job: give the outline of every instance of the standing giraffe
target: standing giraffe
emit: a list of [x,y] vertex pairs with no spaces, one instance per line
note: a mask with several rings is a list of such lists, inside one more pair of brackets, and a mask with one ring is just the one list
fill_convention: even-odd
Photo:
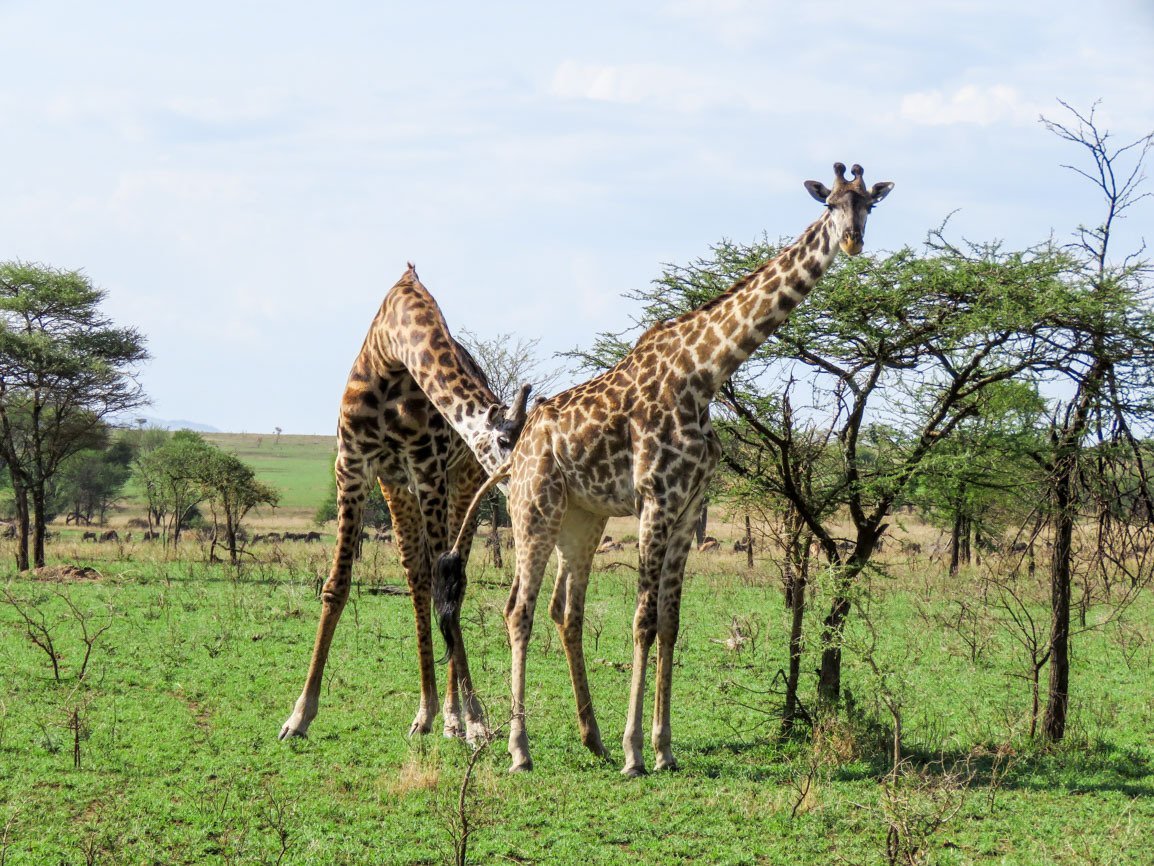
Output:
[[[439,308],[411,266],[386,295],[353,366],[341,402],[335,472],[338,490],[337,543],[330,575],[322,590],[323,605],[315,645],[303,691],[279,737],[304,736],[317,712],[322,675],[335,629],[349,594],[353,561],[358,551],[365,502],[375,477],[388,503],[400,556],[410,589],[416,621],[422,699],[409,734],[430,732],[438,703],[430,624],[432,562],[455,534],[461,534],[466,559],[475,523],[462,524],[464,512],[484,478],[505,460],[524,423],[529,386],[523,386],[512,412],[500,404],[475,361],[452,337]],[[484,731],[483,711],[474,693],[459,634],[459,615],[441,624],[454,635],[444,710],[444,735],[474,737]],[[466,728],[461,730],[459,689],[465,698]]]
[[[788,316],[831,265],[839,246],[850,256],[861,252],[868,212],[893,188],[889,181],[865,188],[861,166],[854,165],[848,182],[843,164],[837,163],[833,190],[814,180],[804,186],[827,210],[778,256],[700,308],[650,328],[621,362],[597,378],[543,401],[532,410],[510,460],[485,487],[509,474],[509,506],[516,542],[516,575],[505,613],[512,651],[512,718],[509,738],[512,772],[532,769],[525,723],[525,656],[542,575],[553,547],[558,553],[557,577],[550,608],[567,655],[583,743],[598,756],[606,756],[591,703],[582,648],[584,602],[592,557],[609,516],[639,516],[639,573],[629,711],[623,739],[626,776],[644,774],[642,719],[648,654],[655,637],[658,644],[652,739],[658,769],[677,768],[670,744],[670,701],[673,649],[679,626],[679,611],[685,564],[701,502],[721,450],[710,424],[708,407],[721,386]],[[456,548],[439,563],[437,581],[451,584],[461,564]],[[450,597],[441,617],[455,610]]]

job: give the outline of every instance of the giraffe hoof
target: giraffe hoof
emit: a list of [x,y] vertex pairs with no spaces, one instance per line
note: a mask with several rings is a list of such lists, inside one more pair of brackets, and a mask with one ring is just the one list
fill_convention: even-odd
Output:
[[671,759],[664,762],[659,762],[655,765],[655,769],[660,772],[676,772],[680,770],[680,766],[675,759]]
[[591,739],[585,743],[586,748],[595,756],[603,760],[609,760],[609,751],[599,739]]
[[532,771],[533,767],[532,759],[525,759],[525,760],[515,763],[509,768],[509,773],[512,774],[526,773]]
[[471,747],[476,748],[493,738],[493,734],[484,722],[470,722],[466,724],[465,740]]
[[447,721],[443,728],[443,735],[445,739],[456,739],[465,737],[465,733],[459,722],[449,722]]
[[630,778],[636,778],[648,775],[648,772],[642,764],[637,766],[628,766],[622,769],[621,774]]
[[300,713],[294,712],[281,728],[278,738],[281,741],[294,737],[307,738],[307,734],[309,723]]

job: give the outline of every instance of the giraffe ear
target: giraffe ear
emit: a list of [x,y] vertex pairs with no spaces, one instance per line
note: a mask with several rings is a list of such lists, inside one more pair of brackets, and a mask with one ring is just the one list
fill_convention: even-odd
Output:
[[831,193],[830,189],[820,182],[811,180],[804,181],[804,186],[813,198],[822,203],[825,204],[828,197]]
[[879,202],[887,196],[894,186],[893,182],[880,182],[873,185],[870,191],[871,202],[875,204]]
[[495,427],[499,421],[500,417],[503,413],[504,406],[496,404],[491,404],[487,411],[487,424],[491,427]]

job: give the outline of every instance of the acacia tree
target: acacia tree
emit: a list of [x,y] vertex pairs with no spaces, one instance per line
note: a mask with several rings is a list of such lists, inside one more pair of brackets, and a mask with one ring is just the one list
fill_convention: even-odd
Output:
[[1147,282],[1152,266],[1143,256],[1144,246],[1118,260],[1114,251],[1116,229],[1129,212],[1150,194],[1143,190],[1145,160],[1154,144],[1154,132],[1116,147],[1109,132],[1098,127],[1094,106],[1085,114],[1062,102],[1070,119],[1063,122],[1043,117],[1042,122],[1049,131],[1080,149],[1089,167],[1065,166],[1093,185],[1102,196],[1105,209],[1099,224],[1079,226],[1069,250],[1078,262],[1077,281],[1085,297],[1082,314],[1069,320],[1063,338],[1069,348],[1067,361],[1058,369],[1074,385],[1073,397],[1054,408],[1049,447],[1036,458],[1047,473],[1054,543],[1051,571],[1051,620],[1048,694],[1042,728],[1045,738],[1055,742],[1064,736],[1069,698],[1070,601],[1073,572],[1073,537],[1084,495],[1078,481],[1088,445],[1093,441],[1122,443],[1143,482],[1138,490],[1150,505],[1145,459],[1132,427],[1137,418],[1149,418],[1154,360],[1154,320]]
[[130,465],[134,456],[131,442],[121,437],[101,447],[77,452],[62,465],[54,485],[52,498],[56,503],[57,510],[67,512],[67,522],[90,524],[95,517],[100,524],[104,523],[106,511],[119,496],[131,473]]
[[[213,448],[209,456],[200,465],[200,482],[206,491],[213,508],[215,524],[217,507],[224,520],[224,538],[232,564],[238,563],[238,538],[241,522],[252,508],[265,504],[275,506],[279,501],[279,492],[256,479],[254,470],[235,455]],[[214,544],[216,539],[218,526],[214,526]]]
[[196,508],[209,497],[210,491],[203,483],[214,456],[214,447],[199,434],[188,430],[175,431],[163,445],[138,458],[134,470],[149,500],[150,513],[160,522],[166,543],[178,544],[184,527]]
[[18,532],[17,566],[21,570],[45,564],[44,546],[50,484],[63,463],[78,452],[99,443],[106,420],[147,402],[132,370],[148,357],[143,336],[135,329],[117,327],[98,309],[105,296],[83,273],[20,262],[0,262],[0,452],[8,466],[15,496]]
[[166,539],[178,543],[189,517],[200,504],[209,503],[213,511],[213,543],[222,534],[232,562],[238,561],[238,540],[241,522],[251,509],[261,504],[276,505],[279,500],[279,492],[256,479],[254,470],[237,457],[220,449],[193,431],[182,430],[176,432],[162,445],[139,457],[134,467],[137,478],[148,499],[150,512],[164,527]]

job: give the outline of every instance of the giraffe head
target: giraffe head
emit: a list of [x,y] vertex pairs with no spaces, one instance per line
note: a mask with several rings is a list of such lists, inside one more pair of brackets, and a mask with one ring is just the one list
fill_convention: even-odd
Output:
[[805,187],[813,197],[830,209],[841,249],[849,255],[857,255],[863,248],[864,232],[868,215],[872,208],[886,196],[895,185],[891,182],[880,182],[867,189],[864,183],[862,166],[855,164],[851,168],[852,179],[847,181],[845,174],[845,164],[834,163],[835,180],[832,191],[820,182],[811,180],[805,182]]
[[495,404],[489,407],[487,418],[488,426],[494,435],[497,448],[503,459],[508,456],[518,439],[526,419],[528,397],[532,389],[531,384],[523,384],[511,409],[505,406]]

